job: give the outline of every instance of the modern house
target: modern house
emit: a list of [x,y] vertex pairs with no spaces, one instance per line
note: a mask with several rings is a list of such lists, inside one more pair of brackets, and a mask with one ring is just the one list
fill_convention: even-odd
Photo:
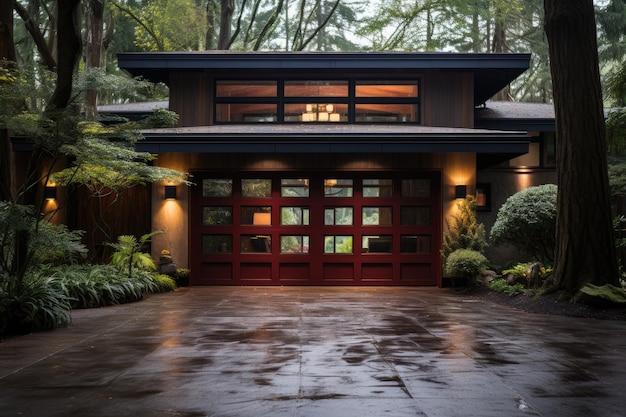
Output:
[[506,197],[534,183],[554,182],[550,150],[554,145],[554,115],[550,106],[488,101],[529,67],[530,54],[376,53],[242,53],[221,51],[197,53],[125,53],[118,56],[120,68],[135,76],[168,84],[171,93],[166,107],[180,115],[179,128],[147,130],[137,149],[158,154],[157,164],[191,173],[194,186],[155,184],[152,189],[151,208],[152,229],[167,232],[154,238],[152,249],[156,258],[162,249],[170,250],[179,265],[191,268],[191,285],[442,285],[440,250],[446,218],[456,211],[455,199],[475,193],[483,216],[489,221]]

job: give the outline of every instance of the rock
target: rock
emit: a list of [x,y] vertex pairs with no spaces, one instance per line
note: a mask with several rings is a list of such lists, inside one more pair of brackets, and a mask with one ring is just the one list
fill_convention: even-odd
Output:
[[527,288],[535,288],[539,287],[542,283],[542,279],[541,270],[543,267],[543,263],[537,262],[530,265],[526,273],[526,282]]
[[485,270],[481,272],[481,281],[483,285],[487,283],[492,281],[498,277],[498,275],[495,271],[491,270]]
[[158,270],[160,274],[169,275],[167,276],[175,277],[176,275],[177,267],[172,258],[170,254],[162,254],[159,259],[159,263]]

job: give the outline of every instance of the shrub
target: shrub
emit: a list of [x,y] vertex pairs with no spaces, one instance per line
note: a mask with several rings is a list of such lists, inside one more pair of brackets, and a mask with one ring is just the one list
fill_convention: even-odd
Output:
[[483,225],[477,222],[476,213],[476,202],[474,196],[468,195],[466,198],[457,204],[458,214],[451,216],[454,222],[447,224],[447,231],[444,235],[442,245],[442,262],[444,266],[449,255],[456,250],[461,249],[470,249],[481,253],[487,245],[486,233]]
[[69,296],[59,287],[56,277],[49,277],[42,273],[28,273],[21,284],[10,289],[6,287],[14,282],[9,279],[3,280],[0,289],[0,334],[14,334],[27,333],[35,331],[48,330],[68,325],[71,321]]
[[553,184],[538,185],[519,192],[508,198],[498,211],[497,217],[490,234],[490,238],[493,244],[510,243],[516,247],[525,254],[533,258],[538,259],[545,264],[552,264],[554,257],[556,226],[556,210],[557,186]]
[[524,285],[518,283],[513,285],[509,285],[505,279],[501,278],[498,278],[486,283],[487,288],[493,291],[503,293],[512,296],[526,292]]
[[480,252],[468,249],[458,249],[450,254],[448,257],[445,265],[446,273],[454,277],[468,278],[470,280],[477,278],[482,271],[487,267],[488,261],[486,257],[480,253]]

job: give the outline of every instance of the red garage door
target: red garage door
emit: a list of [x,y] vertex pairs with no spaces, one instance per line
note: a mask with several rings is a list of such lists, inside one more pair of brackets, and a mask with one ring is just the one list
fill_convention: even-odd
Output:
[[252,173],[240,172],[229,174],[201,171],[192,173],[198,186],[192,187],[190,221],[192,284],[197,285],[439,285],[441,272],[439,251],[441,243],[441,181],[439,172],[416,173],[326,172]]

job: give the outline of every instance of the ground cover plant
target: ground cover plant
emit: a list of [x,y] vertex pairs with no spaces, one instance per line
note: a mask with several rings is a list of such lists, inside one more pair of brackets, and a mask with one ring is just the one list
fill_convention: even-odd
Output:
[[[68,325],[71,319],[71,309],[97,307],[141,300],[145,294],[170,291],[177,287],[172,278],[157,273],[153,263],[148,262],[149,255],[139,251],[139,247],[134,246],[128,256],[117,255],[115,260],[121,260],[120,264],[95,265],[85,262],[87,250],[81,242],[81,233],[68,230],[65,226],[54,225],[33,215],[33,208],[6,202],[0,202],[0,336],[5,335],[52,329]],[[28,237],[28,247],[17,251],[16,246],[21,241],[15,238],[20,234]],[[16,262],[16,257],[22,254],[28,254],[28,262]],[[133,259],[143,262],[125,262]],[[129,249],[123,246],[119,250]]]

